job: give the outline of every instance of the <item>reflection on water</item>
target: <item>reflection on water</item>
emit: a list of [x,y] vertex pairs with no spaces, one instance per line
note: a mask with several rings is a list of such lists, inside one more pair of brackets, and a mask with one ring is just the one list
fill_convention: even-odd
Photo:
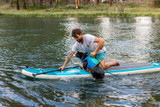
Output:
[[[102,38],[106,41],[105,46],[107,49],[107,56],[106,61],[111,60],[116,60],[122,63],[135,62],[160,62],[159,54],[160,55],[160,18],[142,17],[136,17],[134,18],[59,18],[61,19],[53,18],[1,18],[0,21],[0,82],[0,106],[9,106],[13,105],[26,106],[72,106],[136,106],[154,106],[155,104],[160,106],[160,92],[159,88],[160,84],[159,73],[155,74],[149,74],[125,76],[108,76],[102,81],[96,81],[90,78],[65,78],[57,80],[35,80],[21,75],[21,70],[27,65],[31,67],[42,68],[56,68],[62,65],[70,50],[75,41],[71,36],[72,29],[77,28],[82,28],[83,34],[88,33]],[[155,98],[156,102],[151,101],[150,94]]]
[[[105,39],[105,40],[113,38],[114,35],[112,35],[113,31],[113,28],[112,23],[111,23],[109,18],[100,18],[97,20],[101,21],[99,25],[99,32],[103,39]],[[111,31],[112,31],[112,32],[111,33]]]
[[135,33],[136,31],[135,39],[142,42],[147,42],[145,43],[151,42],[149,41],[153,39],[152,36],[153,35],[152,22],[151,17],[145,17],[141,18],[143,17],[139,17],[134,19],[136,20],[135,27]]

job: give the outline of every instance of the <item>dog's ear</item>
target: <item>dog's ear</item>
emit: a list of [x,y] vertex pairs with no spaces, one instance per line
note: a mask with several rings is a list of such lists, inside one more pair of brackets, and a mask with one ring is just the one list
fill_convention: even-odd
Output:
[[87,57],[88,55],[88,53],[84,53],[83,58],[83,59]]
[[85,58],[89,55],[86,53],[81,52],[77,51],[76,56],[77,57],[83,60]]
[[81,59],[82,57],[81,52],[77,51],[76,56],[77,57]]

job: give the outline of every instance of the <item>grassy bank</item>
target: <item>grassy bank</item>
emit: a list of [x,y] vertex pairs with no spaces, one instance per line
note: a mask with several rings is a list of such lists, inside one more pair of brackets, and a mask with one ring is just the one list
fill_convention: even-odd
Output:
[[26,10],[22,9],[17,11],[15,7],[11,7],[8,5],[0,5],[0,16],[3,17],[130,17],[143,16],[160,17],[160,8],[152,8],[145,6],[124,5],[114,4],[111,8],[109,5],[105,4],[100,4],[96,7],[93,5],[81,5],[77,11],[74,7],[74,6],[65,7],[65,6],[60,7],[56,8],[49,8],[31,7],[31,6]]

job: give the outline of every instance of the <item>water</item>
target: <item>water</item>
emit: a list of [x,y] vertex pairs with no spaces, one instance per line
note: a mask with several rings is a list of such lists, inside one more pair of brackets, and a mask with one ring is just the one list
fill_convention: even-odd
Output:
[[[106,41],[105,46],[107,49],[107,56],[106,61],[112,60],[116,60],[121,63],[144,62],[160,62],[160,18],[142,17],[137,17],[133,18],[0,18],[0,106],[55,106],[59,107],[66,106],[70,107],[81,106],[101,106],[99,107],[107,106],[148,106],[160,106],[160,73],[138,75],[122,76],[108,76],[102,81],[96,81],[91,78],[66,78],[55,80],[36,80],[28,78],[21,74],[21,71],[26,65],[31,67],[40,68],[57,68],[62,65],[64,60],[70,52],[70,49],[75,42],[73,38],[71,38],[71,32],[73,28],[81,28],[84,34],[89,33],[102,38]],[[155,99],[153,100],[150,96],[151,96]]]

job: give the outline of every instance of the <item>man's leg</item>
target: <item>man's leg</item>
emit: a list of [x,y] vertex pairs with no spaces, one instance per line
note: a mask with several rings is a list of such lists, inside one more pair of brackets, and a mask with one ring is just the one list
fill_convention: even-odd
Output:
[[116,66],[120,65],[120,63],[115,61],[110,61],[108,62],[102,61],[101,60],[99,65],[103,70],[109,68],[111,66]]
[[116,66],[120,65],[120,63],[115,61],[111,61],[107,62],[104,61],[106,56],[106,51],[95,55],[95,58],[100,60],[100,64],[99,65],[103,70],[106,69],[111,66]]
[[99,60],[105,60],[106,55],[106,51],[95,55],[95,58]]

